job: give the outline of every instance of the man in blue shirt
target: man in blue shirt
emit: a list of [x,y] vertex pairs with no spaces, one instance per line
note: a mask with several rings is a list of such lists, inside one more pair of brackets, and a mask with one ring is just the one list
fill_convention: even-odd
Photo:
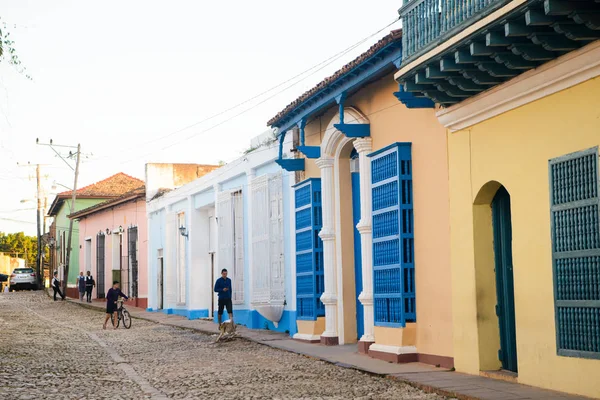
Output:
[[218,293],[218,322],[220,327],[222,323],[222,317],[224,309],[226,307],[229,318],[233,324],[232,297],[232,281],[227,276],[227,269],[223,269],[221,273],[222,274],[221,278],[218,278],[215,284],[214,291]]

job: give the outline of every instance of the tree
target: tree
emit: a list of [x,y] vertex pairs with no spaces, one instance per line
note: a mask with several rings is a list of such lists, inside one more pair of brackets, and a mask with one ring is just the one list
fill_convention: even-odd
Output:
[[[26,236],[23,232],[15,233],[8,233],[0,232],[0,252],[6,253],[16,257],[25,259],[29,267],[33,267],[36,265],[37,249],[37,236]],[[49,252],[46,247],[44,250],[44,258],[48,260]]]
[[7,63],[10,65],[14,66],[19,73],[24,75],[27,79],[31,80],[32,79],[30,75],[26,73],[26,69],[23,65],[14,46],[14,42],[11,37],[6,22],[2,21],[0,16],[0,63]]

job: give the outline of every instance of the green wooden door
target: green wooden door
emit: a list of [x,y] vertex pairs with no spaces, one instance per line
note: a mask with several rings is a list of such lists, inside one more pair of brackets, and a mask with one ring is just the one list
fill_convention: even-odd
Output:
[[517,373],[517,359],[515,317],[514,290],[512,251],[512,237],[510,196],[504,187],[500,187],[492,202],[492,208],[494,239],[495,267],[497,298],[496,312],[499,321],[500,337],[500,343],[499,358],[502,364],[502,368]]

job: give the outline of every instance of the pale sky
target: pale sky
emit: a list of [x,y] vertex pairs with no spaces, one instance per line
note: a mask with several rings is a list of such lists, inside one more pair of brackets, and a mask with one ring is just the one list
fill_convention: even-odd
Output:
[[[83,153],[90,155],[81,166],[80,188],[121,171],[142,179],[146,162],[209,163],[234,160],[248,147],[250,139],[266,130],[266,122],[290,102],[364,51],[391,30],[401,27],[399,21],[342,56],[242,106],[209,121],[181,130],[282,83],[365,39],[397,19],[401,0],[380,0],[372,2],[353,0],[306,0],[299,2],[276,0],[241,1],[142,0],[100,1],[76,0],[2,0],[0,19],[7,24],[19,55],[34,81],[29,81],[4,62],[0,66],[0,231],[36,233],[35,201],[20,203],[35,197],[35,168],[18,167],[17,163],[42,163],[49,205],[56,190],[50,189],[54,181],[72,188],[74,174],[48,147],[36,146],[35,140],[73,145],[81,143]],[[245,109],[249,111],[230,120]]]

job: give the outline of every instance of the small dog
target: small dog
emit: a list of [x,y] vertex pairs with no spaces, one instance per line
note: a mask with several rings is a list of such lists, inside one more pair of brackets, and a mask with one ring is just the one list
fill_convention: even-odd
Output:
[[236,326],[232,320],[227,320],[220,325],[219,328],[220,333],[215,342],[215,343],[220,341],[223,340],[229,340],[236,336]]

